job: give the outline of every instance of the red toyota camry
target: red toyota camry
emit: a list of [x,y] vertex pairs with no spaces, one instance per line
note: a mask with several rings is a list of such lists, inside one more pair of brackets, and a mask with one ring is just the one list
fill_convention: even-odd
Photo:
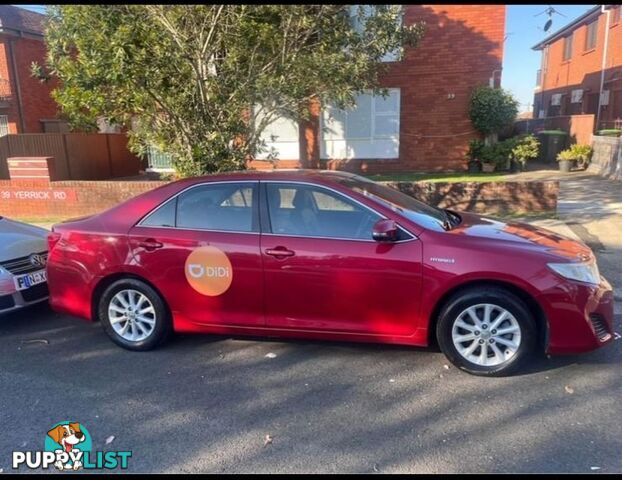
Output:
[[587,246],[549,231],[518,223],[503,223],[471,214],[434,208],[396,190],[355,175],[337,172],[299,170],[237,173],[181,180],[150,191],[100,214],[54,226],[49,240],[48,281],[53,309],[100,322],[111,339],[125,349],[148,350],[162,343],[174,331],[373,342],[426,346],[436,342],[449,359],[460,368],[476,375],[510,374],[539,348],[551,354],[585,352],[611,342],[613,331],[613,293],[610,285],[599,273],[593,253]]

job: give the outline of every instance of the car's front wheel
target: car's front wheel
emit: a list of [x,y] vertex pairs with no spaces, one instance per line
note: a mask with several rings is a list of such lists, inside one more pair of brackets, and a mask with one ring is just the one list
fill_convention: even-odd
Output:
[[472,374],[487,376],[498,376],[512,374],[525,363],[533,353],[536,343],[537,330],[533,315],[521,299],[506,289],[495,287],[477,287],[464,290],[451,298],[441,310],[437,327],[437,337],[440,348],[454,365]]
[[159,294],[151,286],[137,279],[121,279],[108,286],[101,295],[98,306],[98,316],[106,333],[117,344],[129,350],[149,350],[163,343],[169,336],[172,330],[170,318],[167,308]]

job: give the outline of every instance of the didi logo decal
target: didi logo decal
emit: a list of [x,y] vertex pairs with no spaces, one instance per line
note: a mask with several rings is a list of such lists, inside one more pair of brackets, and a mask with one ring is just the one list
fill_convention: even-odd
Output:
[[75,471],[85,469],[113,469],[117,468],[128,469],[128,460],[132,455],[132,451],[94,451],[90,434],[86,427],[79,422],[63,421],[53,426],[47,432],[43,451],[13,451],[12,469],[23,467],[30,469],[41,469],[53,468],[63,471]]
[[185,275],[187,280],[193,289],[204,295],[211,296],[221,295],[230,287],[233,277],[233,271],[231,263],[225,253],[216,247],[210,246],[204,246],[196,249],[190,254],[186,260],[185,267]]

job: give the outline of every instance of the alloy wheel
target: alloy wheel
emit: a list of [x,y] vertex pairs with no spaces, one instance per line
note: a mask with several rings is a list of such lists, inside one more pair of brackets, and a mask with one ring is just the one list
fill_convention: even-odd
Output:
[[452,341],[457,351],[463,358],[472,363],[481,366],[496,366],[505,362],[515,355],[521,345],[521,328],[513,314],[506,309],[494,304],[485,303],[470,306],[458,315],[452,326]]
[[115,294],[109,302],[108,313],[110,323],[115,332],[122,338],[131,342],[138,342],[143,340],[150,336],[155,327],[156,321],[156,315],[154,307],[150,300],[142,293],[137,290],[131,289],[124,289]]

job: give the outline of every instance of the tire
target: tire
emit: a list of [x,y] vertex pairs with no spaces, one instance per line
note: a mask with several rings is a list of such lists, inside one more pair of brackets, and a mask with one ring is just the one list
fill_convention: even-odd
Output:
[[[438,343],[441,350],[455,366],[471,374],[483,376],[506,376],[519,370],[530,358],[535,350],[538,333],[534,317],[523,301],[513,293],[501,287],[486,286],[469,288],[459,292],[448,300],[440,311],[436,332]],[[474,321],[473,314],[479,322]]]
[[[172,332],[172,323],[168,309],[162,298],[154,289],[144,282],[130,278],[115,281],[105,289],[100,298],[98,304],[97,313],[104,330],[114,343],[128,350],[141,351],[151,350],[164,343],[170,336]],[[128,313],[124,304],[128,304],[132,311]],[[131,317],[127,326],[128,320],[118,320],[123,317],[127,318]],[[123,314],[120,310],[126,310]]]

